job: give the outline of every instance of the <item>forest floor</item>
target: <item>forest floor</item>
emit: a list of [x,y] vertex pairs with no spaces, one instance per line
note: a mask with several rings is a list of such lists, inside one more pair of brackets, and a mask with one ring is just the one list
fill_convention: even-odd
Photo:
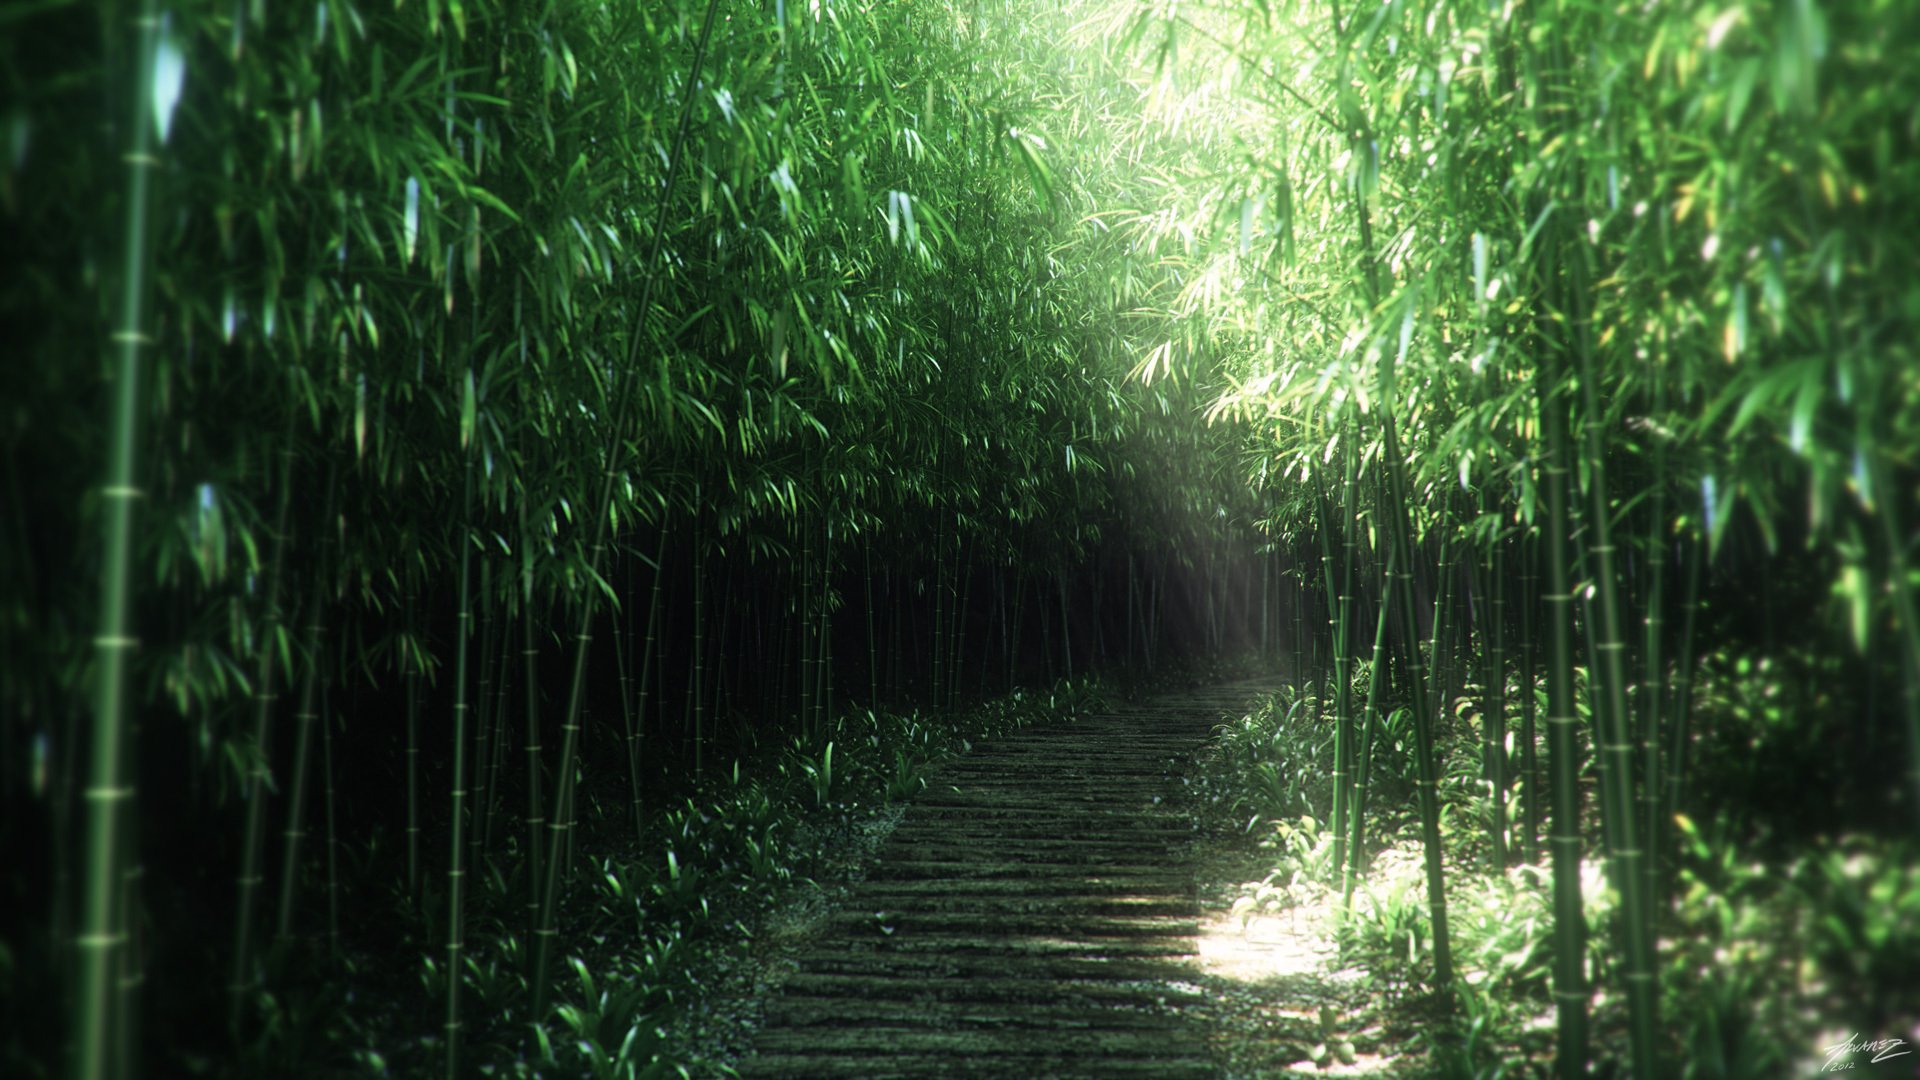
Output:
[[[1254,891],[1273,868],[1273,855],[1253,844],[1238,821],[1227,831],[1195,805],[1203,836],[1196,844],[1194,862],[1202,918],[1195,959],[1206,999],[1200,1010],[1209,1022],[1212,1048],[1223,1078],[1368,1077],[1392,1080],[1424,1074],[1427,1059],[1419,1001],[1385,994],[1372,972],[1341,964],[1336,935],[1341,903],[1337,892],[1312,883],[1296,882],[1280,909],[1241,914],[1234,902]],[[1382,858],[1406,853],[1389,850]]]
[[1338,972],[1327,920],[1296,910],[1244,921],[1230,909],[1240,882],[1263,872],[1252,844],[1191,797],[1215,724],[1248,706],[1262,684],[1239,682],[1164,694],[1074,722],[1032,729],[980,745],[942,768],[861,866],[762,937],[751,1001],[742,1004],[753,1048],[736,1066],[745,1077],[1029,1076],[1118,1077],[1396,1076],[1405,1074],[1407,1037],[1384,1020],[1358,972]]

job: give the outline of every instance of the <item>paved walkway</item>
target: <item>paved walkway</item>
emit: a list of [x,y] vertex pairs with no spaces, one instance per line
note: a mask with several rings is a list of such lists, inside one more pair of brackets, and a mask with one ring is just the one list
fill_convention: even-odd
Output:
[[1260,686],[1240,683],[1163,696],[1116,712],[993,740],[941,769],[880,851],[876,866],[810,949],[768,1008],[767,1022],[740,1073],[751,1078],[996,1077],[1200,1078],[1218,1076],[1202,1022],[1188,1012],[1201,996],[1194,961],[1199,914],[1189,853],[1192,826],[1171,804],[1181,776],[1216,722],[1248,704]]

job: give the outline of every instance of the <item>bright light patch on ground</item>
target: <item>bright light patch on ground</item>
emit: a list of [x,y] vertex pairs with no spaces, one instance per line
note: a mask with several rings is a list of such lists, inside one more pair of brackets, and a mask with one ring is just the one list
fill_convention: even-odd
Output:
[[1258,1010],[1270,1021],[1287,1019],[1299,1025],[1331,1027],[1334,1037],[1316,1049],[1322,1060],[1305,1059],[1292,1063],[1285,1076],[1383,1076],[1392,1072],[1393,1059],[1353,1048],[1355,1032],[1342,1032],[1342,1017],[1323,1018],[1315,1009],[1292,1003],[1326,1000],[1326,989],[1352,987],[1364,981],[1364,973],[1355,969],[1337,970],[1338,950],[1332,931],[1338,914],[1336,894],[1317,888],[1296,903],[1277,911],[1239,915],[1224,911],[1209,913],[1201,922],[1197,949],[1200,968],[1206,976],[1244,985],[1252,993],[1267,1000]]
[[1245,920],[1226,912],[1213,913],[1202,921],[1198,949],[1202,970],[1209,975],[1245,982],[1258,982],[1276,978],[1316,976],[1333,952],[1333,941],[1313,925],[1318,915],[1290,908],[1280,913],[1256,915]]

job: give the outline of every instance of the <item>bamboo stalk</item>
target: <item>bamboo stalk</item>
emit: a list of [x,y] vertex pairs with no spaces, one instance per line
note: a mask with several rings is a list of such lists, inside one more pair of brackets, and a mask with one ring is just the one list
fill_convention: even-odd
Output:
[[879,701],[879,669],[877,657],[877,639],[875,629],[875,612],[873,595],[872,542],[871,532],[867,532],[862,538],[865,563],[863,579],[865,602],[865,622],[869,659],[868,671],[869,677],[869,707],[877,708]]
[[480,617],[478,622],[479,660],[476,673],[472,714],[474,723],[473,764],[470,784],[468,865],[478,866],[482,852],[487,799],[486,768],[491,757],[494,648],[492,559],[483,555],[481,560]]
[[1486,721],[1488,728],[1488,779],[1492,794],[1494,861],[1497,867],[1504,869],[1510,863],[1508,798],[1509,790],[1506,712],[1506,579],[1503,555],[1504,543],[1497,539],[1489,547],[1487,572],[1491,581],[1490,613],[1486,626],[1488,663]]
[[300,852],[305,835],[304,814],[307,791],[308,763],[313,730],[318,712],[317,687],[323,626],[322,606],[324,602],[323,574],[316,572],[314,592],[307,615],[306,650],[307,669],[303,674],[299,706],[296,713],[296,746],[284,841],[276,937],[283,940],[290,936],[297,883]]
[[512,659],[515,628],[510,604],[505,615],[499,619],[500,639],[495,657],[500,669],[495,685],[496,698],[491,712],[493,733],[490,758],[480,765],[486,769],[485,798],[480,815],[480,827],[474,859],[477,866],[483,853],[491,849],[494,837],[493,825],[501,804],[500,785],[508,752],[511,678],[514,666]]
[[952,652],[952,659],[949,666],[950,684],[948,707],[958,709],[961,690],[961,677],[965,653],[965,615],[971,602],[971,589],[973,581],[974,562],[971,556],[963,559],[964,571],[959,574],[961,584],[957,602],[953,609],[953,626],[949,636]]
[[1074,679],[1072,645],[1068,599],[1068,587],[1065,572],[1060,570],[1054,575],[1059,599],[1061,626],[1062,653],[1064,658],[1066,679],[1070,682]]
[[706,701],[704,695],[706,649],[705,632],[706,576],[707,572],[706,561],[707,546],[700,532],[701,484],[696,482],[695,491],[696,519],[690,537],[693,545],[692,598],[692,629],[689,645],[692,654],[689,702],[693,756],[693,772],[696,779],[703,774],[706,718]]
[[1361,743],[1357,756],[1358,769],[1351,813],[1351,832],[1343,891],[1343,910],[1350,908],[1353,889],[1362,869],[1365,809],[1370,781],[1373,740],[1379,725],[1378,706],[1385,674],[1388,615],[1393,598],[1389,586],[1394,574],[1393,551],[1389,549],[1383,570],[1370,665],[1368,694],[1362,711]]
[[798,571],[800,596],[795,615],[799,669],[799,713],[802,730],[810,736],[817,733],[815,700],[818,655],[814,640],[815,629],[814,608],[820,601],[816,594],[817,578],[813,570],[817,557],[814,547],[814,533],[809,522],[802,520],[796,523],[801,532],[802,555]]
[[1625,915],[1626,978],[1633,1060],[1637,1076],[1657,1076],[1658,993],[1655,982],[1651,900],[1642,867],[1648,855],[1641,845],[1635,815],[1633,746],[1625,691],[1627,678],[1622,631],[1622,609],[1612,534],[1605,454],[1587,300],[1587,254],[1583,244],[1566,244],[1573,336],[1584,405],[1590,520],[1587,525],[1598,588],[1599,618],[1594,646],[1599,656],[1602,691],[1602,778],[1608,792],[1605,807],[1611,820],[1612,870]]
[[[1349,813],[1351,773],[1349,766],[1353,737],[1349,680],[1350,567],[1341,573],[1337,582],[1333,554],[1333,524],[1329,498],[1318,492],[1314,503],[1318,512],[1324,586],[1329,598],[1333,639],[1332,688],[1335,716],[1334,758],[1331,778],[1333,790],[1331,813],[1334,866],[1345,867]],[[1349,537],[1342,535],[1343,554]]]
[[943,667],[946,655],[944,606],[946,549],[945,514],[936,512],[936,526],[934,550],[932,629],[931,701],[936,707],[944,701]]
[[1678,643],[1672,701],[1667,711],[1671,719],[1668,734],[1669,741],[1662,822],[1670,822],[1681,807],[1690,733],[1694,646],[1693,638],[1698,610],[1702,571],[1707,538],[1695,535],[1689,545],[1686,600],[1683,607],[1684,619]]
[[544,878],[545,804],[543,792],[543,750],[540,720],[540,697],[537,671],[538,651],[533,624],[533,549],[531,532],[526,523],[523,504],[523,545],[521,583],[522,658],[525,684],[525,735],[527,856],[528,875],[527,930],[536,936],[540,926],[540,903]]
[[643,833],[645,825],[643,794],[640,772],[642,763],[641,742],[644,730],[651,672],[661,603],[661,591],[665,576],[664,567],[667,533],[663,519],[653,564],[654,575],[651,587],[644,648],[638,665],[640,669],[633,724],[628,732],[627,743],[628,772],[630,781],[631,814],[636,838]]
[[460,997],[464,959],[464,920],[466,788],[468,700],[467,695],[467,655],[472,621],[471,574],[472,541],[463,533],[473,504],[473,466],[469,452],[466,469],[463,523],[455,538],[460,547],[459,608],[456,628],[453,717],[453,771],[450,796],[451,809],[448,884],[448,916],[445,972],[447,991],[444,1029],[445,1069],[448,1080],[457,1080],[460,1075],[461,1031]]
[[321,692],[321,725],[323,760],[325,841],[328,914],[327,932],[329,957],[337,963],[341,955],[340,914],[340,895],[338,865],[339,841],[336,812],[337,803],[333,752],[332,723],[333,714],[330,707],[330,680],[323,682]]
[[1578,725],[1575,709],[1572,600],[1568,558],[1567,454],[1564,417],[1553,397],[1554,387],[1550,366],[1553,349],[1542,350],[1549,359],[1536,373],[1541,419],[1549,444],[1544,469],[1548,502],[1548,526],[1544,559],[1548,572],[1546,603],[1553,642],[1548,678],[1548,755],[1551,768],[1552,832],[1551,841],[1554,913],[1554,993],[1557,1009],[1557,1075],[1563,1080],[1575,1080],[1586,1075],[1588,995],[1584,963],[1587,930],[1582,906]]
[[[667,162],[668,170],[662,193],[637,307],[639,317],[629,329],[626,362],[621,366],[621,388],[613,391],[612,419],[601,469],[602,487],[593,518],[594,541],[590,548],[591,568],[597,572],[603,558],[618,470],[615,465],[626,440],[630,395],[623,391],[637,365],[653,288],[659,275],[656,271],[696,95],[690,91],[701,71],[719,0],[709,1],[688,74],[680,121]],[[535,935],[531,1015],[535,1022],[544,1022],[550,995],[549,976],[560,880],[559,867],[562,837],[555,833],[550,848]],[[580,711],[584,703],[585,672],[596,594],[591,586],[582,591],[573,676],[565,720],[560,760],[564,771],[556,793],[555,807],[568,806]]]
[[160,33],[156,0],[142,0],[134,23],[136,67],[130,123],[121,292],[112,342],[114,351],[110,447],[103,496],[103,579],[93,644],[98,670],[94,686],[88,778],[85,791],[86,832],[82,882],[83,916],[77,944],[73,1074],[79,1080],[101,1080],[125,1073],[124,1062],[109,1057],[113,1045],[132,1043],[132,1012],[115,993],[115,971],[125,957],[129,914],[121,900],[132,843],[131,818],[134,797],[127,769],[132,738],[129,667],[137,643],[132,622],[134,501],[142,496],[136,471],[143,350],[151,344],[146,328],[149,263],[150,178],[155,165],[151,97]]
[[1519,680],[1522,713],[1521,744],[1524,793],[1523,805],[1525,858],[1531,865],[1540,863],[1540,774],[1537,747],[1536,717],[1537,705],[1537,663],[1534,622],[1539,601],[1537,573],[1539,559],[1537,534],[1529,533],[1520,537],[1521,559],[1523,570],[1521,580],[1520,631],[1521,653]]
[[259,892],[264,882],[261,865],[266,831],[266,805],[271,784],[270,752],[272,710],[277,699],[275,653],[281,634],[282,613],[280,608],[292,477],[294,417],[298,410],[291,408],[282,453],[279,508],[277,512],[273,553],[269,565],[263,636],[254,689],[253,757],[247,776],[247,811],[237,892],[234,959],[229,988],[229,1028],[236,1040],[241,1034],[248,997],[254,986],[252,966],[255,917]]
[[[1643,769],[1643,782],[1639,788],[1639,809],[1648,850],[1642,865],[1645,895],[1650,906],[1659,894],[1659,872],[1666,825],[1661,815],[1665,785],[1661,749],[1665,690],[1664,623],[1667,527],[1666,514],[1666,447],[1656,438],[1654,472],[1647,540],[1647,569],[1648,583],[1643,645],[1643,672],[1635,738]],[[1656,374],[1656,414],[1664,413],[1664,383]]]
[[418,741],[419,691],[421,676],[417,659],[418,645],[415,589],[416,576],[410,572],[406,620],[406,644],[403,655],[403,666],[406,697],[405,736],[405,767],[406,771],[408,887],[409,895],[417,904],[421,898],[419,786],[419,763],[420,749]]
[[[1414,713],[1418,799],[1425,856],[1436,986],[1444,1010],[1452,1008],[1453,972],[1446,903],[1443,856],[1439,827],[1438,783],[1434,739],[1434,711],[1428,699],[1428,683],[1422,667],[1412,575],[1412,541],[1405,459],[1399,439],[1396,414],[1395,351],[1382,348],[1379,352],[1380,419],[1388,490],[1383,511],[1398,567],[1395,576],[1400,597],[1402,638],[1406,644],[1408,685]],[[1379,272],[1368,201],[1364,193],[1356,191],[1351,201],[1357,219],[1365,293],[1370,309],[1380,303]],[[1338,0],[1329,0],[1338,48],[1338,78],[1344,86],[1349,58],[1346,26],[1341,17]],[[1356,115],[1349,142],[1355,154],[1368,154],[1365,115]]]

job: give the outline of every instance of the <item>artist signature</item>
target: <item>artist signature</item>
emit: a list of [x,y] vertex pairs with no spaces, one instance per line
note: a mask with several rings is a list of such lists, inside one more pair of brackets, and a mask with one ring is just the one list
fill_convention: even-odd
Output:
[[1869,1041],[1864,1040],[1856,1033],[1847,1040],[1825,1047],[1826,1060],[1820,1072],[1837,1071],[1854,1068],[1859,1063],[1852,1059],[1857,1055],[1872,1055],[1867,1063],[1874,1064],[1912,1053],[1906,1040],[1892,1037]]

